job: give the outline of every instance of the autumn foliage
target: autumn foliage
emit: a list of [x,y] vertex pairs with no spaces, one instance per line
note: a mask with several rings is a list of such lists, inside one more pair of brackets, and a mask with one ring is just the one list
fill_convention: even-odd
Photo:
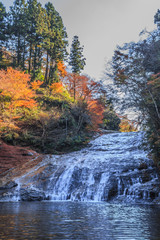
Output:
[[57,93],[61,93],[63,90],[63,84],[60,82],[56,82],[58,83],[52,83],[51,87],[50,85],[50,89],[51,89],[53,94]]
[[90,78],[86,76],[76,74],[72,73],[73,74],[67,74],[67,75],[64,81],[65,81],[65,84],[71,95],[74,99],[75,101],[79,101],[86,102],[87,106],[87,112],[91,119],[91,124],[90,126],[95,130],[99,128],[99,124],[101,124],[103,120],[103,115],[104,109],[101,103],[97,99],[100,94],[102,94],[101,85]]
[[66,67],[62,61],[59,61],[57,64],[58,73],[60,77],[60,78],[64,78],[67,74]]
[[5,71],[6,70],[1,70],[0,73],[0,96],[1,102],[6,99],[6,102],[5,107],[12,109],[19,107],[24,107],[29,109],[34,107],[37,105],[35,100],[33,99],[34,97],[34,93],[32,89],[30,88],[29,83],[30,79],[29,75],[14,69],[10,67]]
[[39,81],[35,81],[31,83],[32,89],[35,90],[39,89],[39,87],[44,83],[42,82],[38,80]]
[[[24,144],[29,145],[46,152],[57,151],[61,151],[67,146],[72,146],[85,143],[89,136],[93,135],[99,128],[99,124],[102,123],[104,107],[99,100],[101,93],[101,85],[90,78],[86,76],[80,75],[85,65],[85,59],[82,53],[84,47],[80,47],[78,36],[74,36],[70,57],[69,66],[70,64],[73,73],[68,73],[64,61],[68,55],[67,50],[68,41],[67,40],[67,34],[60,16],[51,3],[47,3],[44,8],[38,1],[15,1],[9,13],[5,12],[5,8],[2,3],[1,45],[0,68],[8,70],[0,70],[0,138],[5,141],[16,144]],[[8,66],[18,68],[14,69]],[[26,71],[28,74],[22,71]]]
[[101,85],[98,83],[94,81],[90,78],[86,76],[82,75],[80,75],[72,73],[68,73],[65,79],[64,78],[64,82],[72,97],[76,100],[81,98],[85,100],[91,98],[91,97],[94,98],[99,94],[103,92],[101,90]]
[[121,117],[121,123],[119,125],[121,133],[122,132],[133,132],[137,131],[137,125],[135,121],[132,121],[128,119],[125,117]]
[[[54,149],[61,151],[64,146],[68,146],[73,147],[78,144],[82,144],[87,141],[88,134],[90,135],[99,130],[99,126],[103,121],[103,117],[104,107],[99,100],[102,93],[101,84],[97,83],[87,76],[83,76],[76,74],[61,74],[61,81],[52,83],[51,85],[46,86],[43,81],[36,80],[34,81],[30,79],[30,75],[12,68],[8,68],[7,70],[0,70],[0,137],[4,140],[14,144],[21,143],[31,145],[37,149],[48,152],[54,151]],[[63,65],[60,65],[62,68],[63,71]]]
[[98,130],[99,128],[99,123],[100,125],[103,121],[103,117],[104,109],[102,105],[97,101],[99,100],[88,100],[87,102],[89,114],[91,118],[92,125],[91,126],[94,130]]

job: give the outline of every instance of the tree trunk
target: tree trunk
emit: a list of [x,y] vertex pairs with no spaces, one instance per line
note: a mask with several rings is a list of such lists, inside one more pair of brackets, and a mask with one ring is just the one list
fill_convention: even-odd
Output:
[[20,63],[20,35],[18,33],[18,39],[17,52],[17,64],[19,67]]
[[32,52],[32,44],[30,44],[29,58],[29,67],[28,70],[30,74],[31,71],[31,66]]
[[76,99],[76,77],[74,75],[74,84],[73,88],[74,94],[74,102]]
[[25,37],[24,40],[23,45],[24,43],[23,50],[23,60],[22,65],[24,71],[25,68],[25,51],[26,47],[25,42]]
[[47,50],[47,55],[46,64],[45,77],[45,83],[47,83],[48,79],[49,65],[48,67],[49,63],[49,55]]

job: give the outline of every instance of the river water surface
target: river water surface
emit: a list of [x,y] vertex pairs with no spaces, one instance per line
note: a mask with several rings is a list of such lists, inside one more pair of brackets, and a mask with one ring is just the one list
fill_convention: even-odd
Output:
[[123,240],[160,240],[160,206],[146,205],[111,204],[103,202],[73,202],[67,201],[65,202],[6,202],[0,203],[0,239],[11,240],[28,240],[33,239],[41,240],[54,239],[69,240],[73,239],[80,240]]
[[[103,135],[92,141],[88,147],[80,151],[58,156],[45,156],[43,160],[37,165],[21,176],[15,177],[11,170],[5,178],[12,180],[4,186],[1,186],[0,203],[0,240],[62,240],[124,240],[160,240],[160,178],[152,160],[147,157],[148,151],[141,147],[144,137],[144,132],[136,132],[134,133],[116,133]],[[35,200],[44,200],[39,202]]]

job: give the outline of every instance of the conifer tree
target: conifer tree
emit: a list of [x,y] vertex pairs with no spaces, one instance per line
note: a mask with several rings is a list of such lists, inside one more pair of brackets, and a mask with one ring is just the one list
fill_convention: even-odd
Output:
[[80,43],[78,37],[79,36],[74,36],[71,47],[70,59],[69,64],[72,68],[72,72],[78,74],[83,70],[86,63],[85,62],[86,59],[84,58],[82,53],[83,51],[83,47],[80,47]]
[[32,73],[32,77],[35,78],[35,73],[41,65],[41,46],[40,46],[42,39],[41,35],[37,30],[41,23],[40,19],[43,18],[43,10],[41,4],[36,1],[38,0],[28,0],[27,15],[27,38],[29,51],[28,64],[28,69],[29,73]]
[[24,70],[24,63],[25,55],[24,57],[25,52],[26,38],[26,5],[25,0],[15,0],[13,5],[10,9],[9,16],[9,33],[12,44],[11,49],[12,47],[12,51],[15,50],[16,54],[16,66],[21,66]]
[[[8,49],[12,55],[12,61],[11,65],[22,68],[24,70],[28,70],[32,77],[32,80],[40,77],[45,78],[45,84],[50,85],[54,82],[60,81],[59,80],[57,64],[60,61],[64,61],[67,55],[67,51],[66,48],[68,44],[66,31],[64,27],[62,19],[59,14],[55,9],[52,3],[48,2],[44,7],[36,0],[14,0],[13,6],[11,7],[6,22],[5,15],[5,9],[2,3],[0,3],[0,45],[1,47],[8,44]],[[7,33],[9,37],[9,41],[5,41],[6,34],[4,34],[5,30],[5,26],[7,26]]]
[[2,48],[4,43],[6,39],[6,23],[5,19],[6,15],[6,11],[4,6],[0,1],[0,61],[2,61]]
[[4,5],[3,6],[2,2],[0,2],[0,42],[6,41],[5,40],[5,33],[6,21],[5,23],[6,11]]
[[45,6],[45,7],[47,13],[48,21],[48,28],[47,41],[48,45],[46,46],[47,48],[47,62],[48,62],[48,58],[50,58],[50,62],[48,67],[48,63],[46,65],[46,71],[45,78],[46,82],[50,84],[54,81],[58,81],[58,77],[57,64],[59,61],[63,61],[66,55],[67,55],[67,51],[66,48],[68,44],[66,31],[64,27],[62,19],[59,14],[55,9],[52,3],[48,2]]

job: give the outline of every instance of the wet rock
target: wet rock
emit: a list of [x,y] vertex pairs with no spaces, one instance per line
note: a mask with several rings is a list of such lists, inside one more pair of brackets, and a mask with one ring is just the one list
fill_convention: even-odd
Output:
[[[120,199],[125,202],[127,198],[136,202],[150,202],[158,198],[160,190],[160,183],[157,172],[144,150],[139,148],[143,135],[142,133],[115,133],[111,134],[106,134],[92,141],[89,147],[78,152],[75,152],[58,156],[45,156],[40,160],[35,159],[28,168],[20,169],[20,174],[17,179],[15,178],[16,170],[10,171],[5,179],[8,181],[5,185],[0,185],[3,196],[3,199],[11,198],[14,197],[23,201],[59,200],[88,201],[116,201],[116,199]],[[16,179],[18,185],[11,179]]]
[[134,165],[127,165],[129,166],[124,166],[123,170],[122,168],[122,173],[125,173],[130,171],[134,171],[136,168],[136,166]]
[[149,195],[152,200],[156,198],[157,196],[158,198],[158,192],[154,192],[152,190],[149,194]]
[[102,173],[100,172],[96,172],[95,174],[94,172],[94,176],[93,174],[95,181],[96,182],[100,182],[101,177]]
[[31,156],[35,155],[31,152],[25,152],[21,154],[24,156]]
[[0,190],[6,190],[11,189],[17,186],[19,184],[15,183],[17,182],[11,181],[2,186],[0,186]]
[[21,189],[20,192],[20,199],[23,201],[38,201],[45,200],[46,198],[45,194],[44,193],[44,192],[32,189]]
[[139,170],[146,169],[148,168],[147,164],[145,162],[141,162],[139,166],[138,167]]
[[145,183],[151,180],[152,178],[151,174],[149,172],[145,171],[145,173],[144,171],[141,177],[141,182],[144,183]]
[[104,193],[102,199],[104,201],[109,201],[115,197],[118,193],[118,182],[116,178],[117,177],[112,176],[107,183],[107,184],[104,189]]
[[70,193],[81,186],[82,182],[81,176],[82,172],[82,169],[81,169],[77,167],[75,167],[73,172],[72,175],[70,186],[68,192]]

